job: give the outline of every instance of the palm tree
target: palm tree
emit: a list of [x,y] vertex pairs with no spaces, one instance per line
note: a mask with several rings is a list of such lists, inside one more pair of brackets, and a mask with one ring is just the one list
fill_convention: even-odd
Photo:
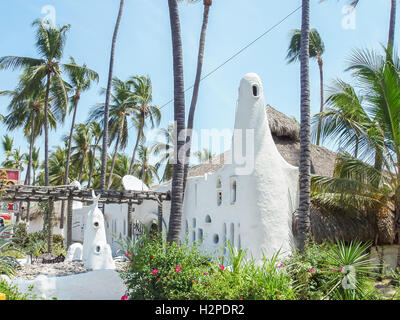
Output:
[[155,178],[159,183],[160,179],[158,173],[158,168],[159,164],[154,165],[154,166],[150,164],[151,149],[143,145],[139,145],[138,152],[138,159],[133,167],[133,172],[135,176],[142,180],[145,185],[150,186],[155,182]]
[[[79,170],[78,180],[81,184],[82,180],[82,176],[85,168],[87,170],[89,159],[89,152],[92,146],[91,145],[92,138],[90,128],[84,124],[77,124],[75,127],[75,132],[72,137],[74,144],[71,148],[72,155],[71,157]],[[68,148],[67,150],[67,162],[68,160]],[[65,171],[66,171],[68,166],[67,165]]]
[[19,148],[17,149],[13,149],[10,153],[9,151],[8,159],[5,160],[1,165],[5,168],[13,169],[17,169],[22,172],[24,169],[24,159],[27,155],[23,153],[22,154]]
[[[131,85],[130,81],[124,82],[117,78],[113,78],[113,93],[111,96],[112,102],[109,106],[109,121],[108,125],[110,138],[110,143],[116,139],[112,161],[107,187],[110,188],[112,181],[113,173],[118,149],[123,149],[126,147],[128,139],[128,119],[135,110],[136,102],[136,96],[130,89]],[[103,104],[97,104],[90,112],[89,117],[90,121],[100,121],[104,119],[105,108]],[[102,127],[105,127],[104,122]]]
[[160,165],[165,164],[165,168],[162,176],[161,181],[165,182],[171,180],[173,171],[174,146],[175,145],[174,140],[175,140],[174,133],[175,132],[173,124],[170,124],[167,129],[163,128],[159,129],[159,134],[163,137],[162,141],[156,141],[151,147],[151,151],[155,156],[159,156],[158,162]]
[[158,107],[150,104],[152,100],[152,86],[151,81],[149,77],[141,76],[135,76],[130,79],[130,82],[134,89],[134,97],[137,101],[136,112],[134,113],[133,120],[136,127],[137,133],[136,143],[133,152],[132,156],[129,170],[129,174],[132,174],[135,161],[136,154],[139,143],[144,141],[145,136],[143,131],[147,124],[146,120],[149,119],[152,129],[156,125],[158,126],[161,119],[161,115],[160,111]]
[[198,151],[192,154],[197,158],[197,159],[199,163],[201,163],[210,162],[215,155],[216,154],[211,154],[213,153],[209,150],[205,148],[204,147],[202,151]]
[[300,60],[300,73],[301,95],[300,114],[301,112],[300,139],[300,162],[299,169],[300,189],[299,206],[297,212],[297,237],[300,251],[304,252],[305,247],[310,228],[310,220],[309,216],[310,206],[310,166],[311,162],[310,133],[310,92],[309,69],[309,42],[310,30],[309,26],[310,12],[310,4],[309,0],[302,0],[302,18],[301,37]]
[[[325,50],[325,46],[323,42],[321,37],[316,29],[311,29],[309,33],[309,52],[310,58],[316,59],[318,64],[320,76],[320,112],[324,111],[323,110],[324,104],[324,91],[323,68],[323,61],[322,56]],[[290,44],[288,50],[287,57],[288,63],[296,62],[299,60],[301,47],[301,29],[296,29],[292,31]],[[320,128],[321,124],[319,124],[317,135],[316,144],[320,146]]]
[[[29,75],[26,69],[15,91],[4,91],[0,92],[0,95],[8,95],[12,98],[8,107],[9,114],[5,116],[4,121],[8,130],[14,130],[20,127],[23,127],[25,136],[29,137],[29,149],[27,167],[27,171],[25,179],[25,184],[31,184],[31,178],[32,156],[34,147],[34,143],[37,137],[42,134],[44,123],[44,109],[45,91],[43,83],[37,88],[33,88],[32,92],[25,96],[20,93],[25,89]],[[61,121],[63,119],[56,119],[50,107],[48,114],[49,127],[54,130],[57,121]],[[48,102],[52,103],[52,98],[50,98]]]
[[[95,72],[87,68],[85,64],[81,67],[77,65],[73,57],[70,57],[70,62],[65,68],[69,78],[69,83],[74,92],[73,96],[71,98],[71,103],[73,106],[73,114],[69,138],[68,142],[67,159],[64,181],[63,185],[67,185],[69,183],[68,178],[70,162],[72,141],[75,124],[78,105],[82,92],[89,90],[91,85],[93,81],[98,81],[98,74]],[[60,228],[63,229],[63,225],[65,206],[65,201],[62,201],[61,216]]]
[[6,160],[4,161],[9,161],[12,154],[13,145],[14,141],[14,139],[12,138],[7,134],[3,136],[2,141],[2,146],[4,151],[6,155]]
[[[122,178],[126,175],[128,175],[129,170],[130,160],[125,154],[118,153],[116,157],[115,165],[113,174],[113,178],[111,188],[114,190],[118,190],[123,188],[122,182]],[[111,160],[110,158],[109,165],[110,167],[111,165]]]
[[[389,23],[388,42],[387,47],[391,53],[393,51],[394,41],[395,30],[396,20],[396,7],[397,5],[396,0],[391,0],[390,23],[389,21]],[[360,0],[349,0],[350,5],[354,7],[355,7],[359,4]]]
[[113,73],[115,53],[116,42],[124,5],[124,0],[120,0],[120,3],[118,15],[113,35],[112,42],[110,59],[108,79],[105,104],[104,107],[104,118],[103,122],[104,126],[103,142],[102,147],[101,166],[100,189],[104,191],[106,184],[107,156],[108,152],[109,137],[108,136],[109,112],[109,108],[111,92],[112,87]]
[[[350,145],[354,144],[350,136],[356,127],[359,134],[359,145],[366,151],[358,154],[359,160],[346,151],[338,156],[333,178],[323,177],[313,177],[312,183],[313,191],[313,203],[318,206],[328,208],[336,208],[341,207],[342,211],[353,212],[360,212],[366,214],[373,214],[378,218],[386,217],[393,211],[396,230],[397,243],[400,238],[400,157],[400,60],[397,56],[394,60],[390,52],[391,48],[387,48],[385,55],[379,55],[372,51],[360,50],[354,52],[348,70],[352,71],[355,78],[362,86],[361,95],[356,98],[360,102],[358,114],[362,114],[362,117],[357,116],[352,119],[352,114],[348,113],[345,120],[353,125],[349,128],[350,134],[340,134],[336,139],[343,140],[345,144]],[[370,153],[380,155],[382,167],[376,168],[375,159],[371,159]],[[340,102],[345,105],[342,109],[351,109],[353,104],[352,100]],[[332,120],[322,114],[326,126],[333,126]],[[336,100],[332,99],[333,108],[338,106]],[[341,126],[339,132],[346,131],[345,127]],[[340,91],[332,97],[343,93]]]
[[93,122],[89,122],[88,126],[89,126],[94,142],[92,145],[92,153],[91,162],[88,181],[87,188],[90,188],[92,179],[93,172],[96,164],[96,152],[99,148],[99,144],[103,134],[103,130],[100,124],[101,123],[99,123],[95,121],[91,121]]
[[34,147],[32,153],[32,168],[33,174],[32,181],[32,185],[35,185],[36,183],[36,173],[40,165],[39,156],[40,147],[39,149],[36,149],[36,147]]
[[[176,123],[177,137],[174,148],[178,156],[182,147],[184,147],[185,139],[181,138],[183,130],[185,130],[185,98],[184,87],[182,42],[180,21],[177,0],[168,0],[171,30],[173,54],[174,96],[174,122]],[[173,174],[171,186],[171,204],[169,226],[167,237],[167,242],[178,242],[181,230],[183,198],[184,160],[177,156],[174,160]]]
[[[22,90],[21,95],[25,96],[41,86],[44,80],[45,84],[44,115],[45,129],[45,165],[44,182],[46,186],[49,185],[49,167],[48,158],[49,154],[48,143],[49,138],[48,131],[49,127],[48,122],[49,99],[51,94],[55,101],[53,108],[56,107],[58,112],[62,113],[62,120],[64,118],[68,102],[68,92],[69,88],[62,78],[62,74],[61,69],[69,65],[60,63],[62,57],[66,39],[66,32],[70,29],[70,25],[66,25],[60,28],[54,27],[48,27],[39,20],[36,20],[32,25],[37,27],[36,38],[36,47],[41,58],[18,57],[14,56],[7,56],[0,58],[0,63],[5,69],[10,68],[15,69],[21,67],[28,68],[27,73],[29,76],[27,77],[24,90]],[[53,109],[53,113],[57,110]]]
[[[205,44],[209,15],[209,11],[212,4],[212,0],[203,0],[204,11],[203,14],[203,19],[200,37],[199,48],[198,53],[197,68],[194,86],[192,98],[190,107],[189,111],[187,128],[186,139],[187,150],[186,155],[185,163],[184,165],[183,192],[185,192],[187,176],[190,162],[191,146],[192,132],[194,124],[194,118],[198,97],[204,58]],[[191,3],[198,2],[201,0],[186,0]]]
[[355,88],[340,79],[334,81],[330,89],[330,94],[326,102],[326,106],[323,112],[318,113],[312,118],[313,138],[314,140],[317,130],[321,129],[320,133],[323,140],[329,140],[335,143],[339,149],[349,151],[356,159],[361,153],[361,156],[368,154],[374,156],[374,151],[369,146],[368,132],[362,131],[369,125],[370,130],[374,127],[374,123],[369,117],[363,106],[363,97],[358,95]]

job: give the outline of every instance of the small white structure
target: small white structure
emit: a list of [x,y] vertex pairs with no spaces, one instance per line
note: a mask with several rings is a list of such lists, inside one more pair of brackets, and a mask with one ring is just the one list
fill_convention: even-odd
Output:
[[148,191],[149,189],[144,183],[143,181],[134,176],[130,175],[127,175],[122,178],[122,183],[124,187],[125,190],[136,191]]
[[102,212],[98,209],[98,200],[100,196],[95,196],[93,191],[93,204],[87,208],[89,209],[86,220],[85,227],[82,256],[85,267],[93,270],[108,269],[115,269],[115,264],[113,260],[110,246],[107,244],[104,220]]
[[65,261],[82,261],[83,259],[83,248],[82,244],[78,243],[73,243],[68,249],[66,256]]

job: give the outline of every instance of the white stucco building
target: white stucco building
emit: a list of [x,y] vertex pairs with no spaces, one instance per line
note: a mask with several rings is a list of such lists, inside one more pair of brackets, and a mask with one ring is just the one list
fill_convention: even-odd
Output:
[[[223,251],[228,240],[236,247],[246,249],[254,258],[260,258],[264,254],[269,256],[278,251],[289,252],[293,239],[291,229],[291,217],[298,203],[298,168],[286,162],[277,148],[268,125],[267,114],[265,110],[264,92],[261,80],[256,74],[247,74],[240,82],[238,102],[236,108],[236,117],[232,142],[232,149],[223,155],[223,163],[215,164],[220,167],[212,172],[202,173],[196,176],[191,173],[187,182],[183,211],[182,240],[187,238],[190,242],[199,240],[203,249],[218,254]],[[110,204],[105,207],[106,224],[110,243],[115,254],[119,246],[111,234],[123,237],[127,235],[127,205]],[[144,201],[144,203],[134,207],[133,219],[139,221],[149,227],[157,222],[157,204],[152,201]],[[170,202],[164,202],[163,207],[164,231],[168,227]],[[153,191],[165,191],[170,189],[170,183],[158,187]]]

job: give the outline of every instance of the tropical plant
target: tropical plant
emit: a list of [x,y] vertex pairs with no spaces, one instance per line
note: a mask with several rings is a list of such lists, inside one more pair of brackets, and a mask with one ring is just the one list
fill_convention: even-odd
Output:
[[139,156],[135,163],[133,167],[133,172],[135,176],[142,180],[145,185],[150,186],[155,182],[155,178],[159,182],[160,178],[159,178],[157,170],[158,170],[159,164],[154,165],[150,164],[150,159],[151,153],[150,148],[143,145],[139,145],[138,152]]
[[192,154],[197,158],[197,160],[199,163],[210,162],[215,155],[211,151],[206,148],[202,148],[204,149],[200,151],[198,151]]
[[130,165],[129,174],[132,174],[135,161],[136,153],[140,142],[144,144],[145,137],[143,131],[149,121],[153,129],[155,125],[159,126],[161,118],[161,114],[160,109],[156,106],[150,104],[152,100],[152,86],[150,78],[145,76],[135,76],[130,79],[130,83],[134,90],[134,97],[137,103],[135,107],[135,111],[133,114],[133,121],[137,131],[137,136],[135,145],[132,156]]
[[[374,214],[378,218],[390,217],[394,212],[395,233],[398,240],[400,212],[400,105],[399,101],[400,93],[400,63],[398,58],[393,59],[388,51],[383,55],[379,55],[375,52],[366,50],[356,50],[352,56],[348,70],[352,71],[357,82],[361,85],[362,95],[358,96],[350,85],[342,86],[340,91],[330,97],[331,109],[318,115],[322,120],[324,136],[334,137],[335,141],[354,150],[358,150],[351,154],[346,152],[338,155],[333,178],[316,176],[312,178],[313,204],[325,208],[340,208],[350,213],[359,212],[366,214]],[[333,136],[335,130],[338,134]],[[357,159],[352,155],[358,155]],[[334,116],[330,115],[333,110]]]
[[[173,56],[174,99],[174,121],[176,125],[177,138],[174,142],[174,149],[177,155],[181,154],[180,152],[185,143],[185,139],[182,138],[185,128],[185,94],[184,87],[183,64],[182,39],[178,5],[177,0],[168,0],[172,40]],[[178,242],[180,236],[182,220],[183,200],[184,159],[180,157],[176,157],[173,167],[173,172],[171,186],[171,204],[169,226],[167,237],[167,242]]]
[[[128,117],[135,112],[136,104],[136,95],[131,90],[131,85],[130,81],[124,82],[117,78],[113,78],[113,92],[111,96],[112,101],[109,107],[109,125],[108,123],[110,143],[116,139],[115,143],[115,147],[112,159],[111,167],[108,180],[107,189],[109,189],[112,183],[113,172],[117,155],[119,149],[122,150],[126,147],[128,140]],[[105,109],[104,104],[97,104],[90,112],[89,117],[89,121],[103,121]],[[102,92],[105,92],[104,88]]]
[[[79,169],[79,172],[77,180],[81,183],[82,181],[82,176],[84,172],[87,172],[89,165],[90,154],[92,139],[90,128],[85,124],[77,124],[75,127],[75,132],[72,137],[73,142],[74,144],[71,148],[72,155],[71,158],[74,164],[76,164]],[[68,160],[68,148],[67,150],[67,162]]]
[[95,168],[96,164],[96,151],[100,148],[99,145],[101,139],[103,134],[103,130],[100,124],[101,123],[99,123],[95,121],[91,121],[93,122],[89,122],[88,126],[89,126],[91,133],[92,136],[94,140],[94,143],[92,143],[92,153],[91,162],[88,180],[87,188],[90,188],[92,180],[93,172]]
[[[325,46],[320,35],[317,30],[313,28],[309,32],[309,57],[316,59],[318,64],[320,77],[320,112],[322,112],[324,107],[324,91],[323,68],[323,61],[322,56],[325,50]],[[286,58],[289,63],[297,62],[299,60],[301,47],[301,29],[296,29],[292,31],[290,44],[288,50],[287,56]],[[321,123],[319,125],[317,133],[316,144],[320,146],[320,139]]]
[[[114,170],[113,173],[113,177],[111,186],[112,190],[117,190],[123,188],[122,179],[125,175],[128,175],[130,160],[125,154],[117,153],[116,157]],[[110,158],[109,160],[109,167],[111,167],[111,163],[112,161]]]
[[165,166],[161,180],[165,182],[171,180],[173,171],[174,144],[174,126],[171,122],[167,129],[163,128],[159,129],[159,134],[161,137],[160,141],[154,142],[150,149],[154,155],[159,157],[158,162],[160,166],[164,164]]
[[13,275],[15,271],[15,269],[19,267],[19,263],[18,262],[13,255],[9,254],[12,252],[19,252],[13,245],[12,240],[7,235],[12,231],[12,227],[9,226],[4,228],[0,228],[0,274]]
[[[86,91],[90,88],[93,81],[98,81],[98,74],[92,70],[88,69],[85,63],[81,68],[77,65],[73,57],[70,57],[70,63],[65,68],[69,78],[69,84],[74,92],[73,96],[71,98],[71,103],[73,110],[73,114],[69,138],[68,142],[67,157],[64,181],[63,185],[67,185],[69,183],[68,179],[73,135],[75,124],[78,105],[82,92]],[[65,201],[62,201],[60,228],[63,228],[65,205]],[[81,181],[82,175],[82,170],[79,177],[79,181]],[[83,158],[85,158],[87,153],[85,153]]]
[[3,136],[2,141],[2,146],[6,156],[5,162],[9,161],[12,154],[14,139],[9,136],[8,134],[7,134]]
[[108,153],[109,135],[108,137],[109,131],[108,127],[109,123],[109,107],[111,94],[113,75],[115,52],[116,43],[121,20],[124,6],[124,0],[120,0],[120,3],[118,15],[113,34],[112,41],[110,59],[109,67],[108,80],[106,92],[106,97],[104,107],[104,116],[103,123],[104,127],[103,134],[103,141],[102,145],[101,162],[100,187],[101,190],[104,190],[106,186],[107,158]]
[[[183,189],[183,193],[185,192],[186,186],[187,177],[190,163],[191,147],[192,132],[194,124],[194,118],[198,97],[200,85],[203,66],[204,55],[205,49],[205,42],[206,38],[210,7],[212,6],[212,0],[203,0],[204,10],[203,15],[203,19],[200,37],[199,48],[198,53],[197,68],[191,103],[189,111],[187,126],[186,141],[187,148],[185,161],[184,166]],[[201,0],[186,0],[190,3],[198,2]]]
[[43,82],[45,86],[44,107],[45,148],[44,175],[44,183],[47,187],[50,183],[49,172],[49,137],[48,128],[49,130],[48,120],[49,100],[53,98],[53,113],[57,112],[61,114],[61,118],[64,119],[68,103],[68,95],[69,87],[62,78],[62,69],[66,67],[74,68],[81,68],[70,64],[62,64],[61,61],[66,40],[66,34],[70,28],[70,24],[59,28],[55,26],[49,26],[45,24],[40,20],[36,20],[32,25],[37,27],[36,36],[36,45],[40,58],[35,58],[11,56],[7,56],[0,58],[0,63],[6,69],[10,68],[14,69],[22,67],[26,70],[26,74],[28,74],[24,88],[20,93],[21,97],[29,96],[34,90],[40,88]]
[[301,37],[300,60],[300,75],[301,93],[300,112],[301,116],[300,133],[300,153],[299,176],[299,206],[296,213],[296,231],[300,250],[303,251],[305,247],[306,240],[308,236],[310,228],[309,209],[310,211],[310,168],[311,164],[310,125],[310,92],[309,69],[309,38],[310,0],[302,0],[302,18]]
[[17,169],[21,171],[21,173],[24,169],[24,159],[26,156],[26,154],[22,153],[21,154],[20,148],[16,149],[13,149],[9,155],[8,158],[8,160],[5,160],[2,164],[3,167],[6,168],[13,169]]
[[[9,113],[4,117],[4,122],[8,130],[13,130],[22,127],[24,131],[24,135],[29,138],[29,152],[27,158],[27,170],[25,180],[25,184],[31,184],[31,176],[34,146],[37,136],[41,135],[44,127],[44,105],[45,91],[43,83],[37,88],[32,88],[32,92],[27,93],[27,97],[20,94],[25,88],[29,81],[28,68],[22,76],[15,91],[6,91],[0,92],[0,95],[9,95],[11,98],[8,108]],[[50,107],[48,111],[48,119],[50,128],[54,130],[57,121],[62,121],[62,119],[56,119]],[[48,103],[52,102],[50,97]]]

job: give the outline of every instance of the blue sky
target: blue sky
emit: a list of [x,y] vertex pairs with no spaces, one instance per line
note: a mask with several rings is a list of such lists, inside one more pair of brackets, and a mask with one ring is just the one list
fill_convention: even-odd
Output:
[[[78,114],[78,121],[86,121],[89,109],[96,103],[104,102],[104,97],[99,94],[99,89],[106,86],[111,40],[120,0],[2,0],[0,4],[2,15],[0,22],[0,56],[11,55],[37,57],[34,45],[34,30],[31,25],[34,20],[45,16],[41,11],[44,6],[51,5],[56,9],[56,25],[71,24],[64,53],[65,61],[72,55],[79,64],[85,63],[100,74],[100,81],[81,97]],[[300,95],[299,74],[299,64],[287,65],[285,58],[291,29],[300,27],[301,11],[299,11],[208,78],[202,82],[195,121],[195,129],[232,129],[234,122],[234,113],[240,79],[248,72],[257,72],[263,81],[266,102],[285,114],[299,118]],[[116,51],[114,75],[125,81],[131,75],[150,75],[153,85],[153,104],[163,107],[173,96],[172,53],[168,8],[166,0],[127,0],[121,24]],[[347,1],[328,0],[320,4],[318,0],[311,0],[311,27],[318,29],[325,43],[324,70],[327,85],[334,78],[350,79],[349,74],[343,72],[346,66],[346,60],[355,48],[380,48],[380,44],[386,44],[390,9],[390,0],[362,0],[355,14],[355,29],[343,29],[342,22],[346,17],[342,10]],[[215,0],[211,9],[204,64],[204,74],[210,72],[287,15],[301,4],[301,0]],[[201,2],[193,5],[181,4],[180,11],[183,36],[185,86],[192,86],[195,77],[197,54],[203,7]],[[319,111],[319,75],[316,61],[311,61],[311,112]],[[0,71],[0,90],[11,90],[15,88],[20,71]],[[50,147],[61,144],[61,137],[69,131],[71,117],[67,117],[64,125],[59,125],[56,132],[51,132]],[[7,132],[14,137],[15,146],[26,152],[29,144],[21,131]],[[173,102],[162,108],[163,116],[161,126],[166,127],[173,118]],[[126,153],[131,154],[135,141],[136,133],[132,129]],[[6,114],[8,98],[0,97],[0,113]],[[188,110],[191,97],[191,89],[186,94],[186,105]],[[43,137],[38,139],[36,145],[44,150]],[[7,133],[5,127],[0,124],[0,137]],[[0,152],[0,162],[4,160],[4,154]]]

